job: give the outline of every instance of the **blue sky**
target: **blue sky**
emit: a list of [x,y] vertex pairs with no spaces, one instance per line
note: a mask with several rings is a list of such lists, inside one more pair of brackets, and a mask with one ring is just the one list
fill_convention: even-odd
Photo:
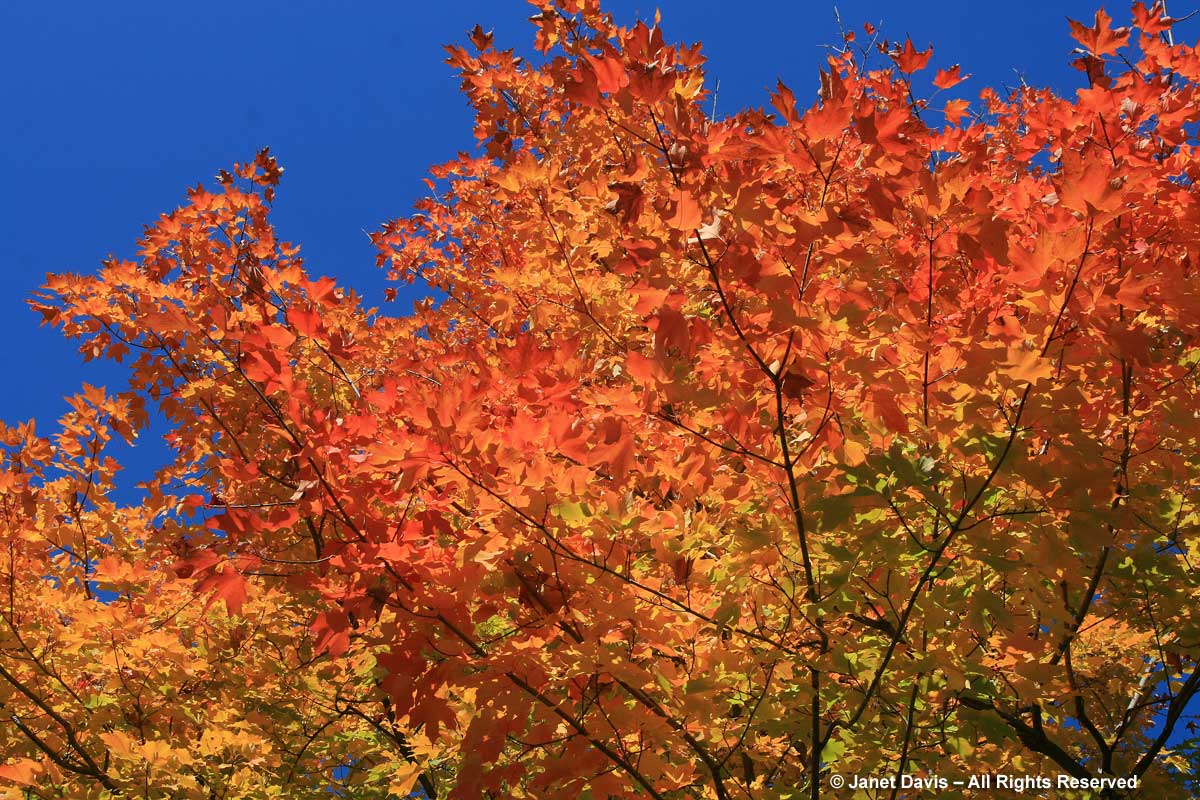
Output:
[[[530,6],[520,0],[464,0],[436,3],[312,0],[183,3],[128,0],[112,3],[9,0],[0,6],[0,167],[0,342],[0,374],[10,376],[0,391],[0,418],[10,423],[36,416],[47,425],[66,408],[62,398],[82,381],[118,386],[121,370],[108,365],[82,365],[71,346],[24,305],[50,271],[93,271],[107,253],[131,257],[143,225],[182,202],[185,189],[269,144],[287,169],[274,218],[283,238],[301,242],[310,269],[357,288],[371,303],[381,302],[384,283],[364,233],[409,210],[428,166],[473,145],[469,116],[440,47],[460,41],[475,22],[496,31],[499,44],[531,48]],[[1089,2],[992,3],[837,1],[844,24],[881,23],[886,36],[935,44],[935,67],[960,62],[975,78],[958,88],[968,98],[986,84],[1014,83],[1018,69],[1031,82],[1069,88],[1079,77],[1068,65],[1067,15],[1086,19],[1095,9]],[[660,0],[665,32],[674,40],[705,42],[712,77],[720,80],[719,111],[766,103],[766,89],[782,77],[801,99],[812,98],[824,45],[838,41],[833,2]],[[607,6],[626,22],[655,13],[651,2],[617,1]],[[152,440],[124,455],[134,474],[154,461]],[[398,314],[409,307],[405,298],[391,308]]]

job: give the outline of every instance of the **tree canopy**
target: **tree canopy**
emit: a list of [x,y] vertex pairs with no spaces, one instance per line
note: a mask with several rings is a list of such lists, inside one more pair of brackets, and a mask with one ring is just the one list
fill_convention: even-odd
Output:
[[[831,776],[1069,775],[1085,787],[1058,796],[1122,797],[1131,778],[1145,797],[1187,797],[1196,759],[1187,707],[1200,689],[1200,426],[1200,211],[1195,186],[1200,50],[1174,42],[1162,7],[1133,6],[1133,28],[1115,28],[1106,13],[1070,25],[1083,86],[1070,98],[1027,85],[957,98],[961,69],[866,25],[833,49],[809,105],[781,83],[764,108],[714,116],[700,48],[670,44],[658,22],[619,26],[591,0],[557,0],[534,15],[535,51],[521,57],[478,28],[448,57],[474,110],[478,150],[433,169],[427,200],[372,235],[381,269],[436,291],[409,314],[382,314],[332,279],[314,275],[268,220],[282,170],[265,149],[147,228],[136,261],[111,260],[95,275],[52,275],[33,306],[92,357],[125,362],[131,383],[117,392],[86,386],[48,439],[31,423],[3,428],[0,579],[0,792],[15,797],[269,798],[386,796],[652,798],[916,797],[920,789],[839,790]],[[152,410],[166,418],[173,457],[132,506],[116,503],[110,439],[136,437]],[[938,796],[1007,796],[948,785]]]

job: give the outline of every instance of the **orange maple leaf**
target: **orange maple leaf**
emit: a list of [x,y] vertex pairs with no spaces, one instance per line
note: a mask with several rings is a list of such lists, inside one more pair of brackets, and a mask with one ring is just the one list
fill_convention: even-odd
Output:
[[960,65],[957,64],[947,69],[942,69],[938,71],[933,81],[934,86],[941,89],[948,89],[960,83],[970,77],[970,75],[960,75]]
[[1111,29],[1112,20],[1102,8],[1096,12],[1093,26],[1089,28],[1076,20],[1068,19],[1073,37],[1090,53],[1095,56],[1102,56],[1112,54],[1128,43],[1129,29],[1125,28]]
[[911,74],[926,67],[933,53],[932,46],[924,51],[917,51],[910,38],[906,38],[903,46],[893,51],[889,54],[900,70],[906,74]]

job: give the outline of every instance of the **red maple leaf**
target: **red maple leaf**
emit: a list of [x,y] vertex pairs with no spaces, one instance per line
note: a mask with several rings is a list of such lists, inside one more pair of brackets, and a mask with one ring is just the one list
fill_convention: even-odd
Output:
[[910,38],[906,38],[905,42],[902,48],[895,50],[889,54],[900,70],[907,74],[911,74],[926,67],[932,55],[933,50],[931,46],[924,51],[916,50]]
[[1093,28],[1089,28],[1077,21],[1069,19],[1073,38],[1092,54],[1096,56],[1101,56],[1115,53],[1121,47],[1128,43],[1129,28],[1111,29],[1111,18],[1101,9],[1096,12]]
[[969,75],[964,76],[960,74],[960,65],[956,64],[949,68],[938,71],[933,81],[934,86],[941,89],[949,89],[971,76]]

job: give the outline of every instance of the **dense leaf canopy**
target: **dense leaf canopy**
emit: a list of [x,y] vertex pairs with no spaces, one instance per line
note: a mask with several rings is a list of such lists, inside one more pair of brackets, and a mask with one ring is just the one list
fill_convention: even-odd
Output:
[[[1162,9],[1135,5],[1131,30],[1104,15],[1071,26],[1084,87],[1071,99],[1028,86],[957,98],[961,69],[867,27],[832,51],[811,106],[780,84],[767,110],[712,116],[699,47],[671,46],[657,23],[619,27],[589,0],[560,0],[535,15],[536,52],[521,58],[478,29],[449,55],[475,112],[479,150],[437,168],[417,212],[374,233],[381,268],[437,290],[410,315],[385,316],[328,278],[315,278],[267,219],[282,170],[265,150],[147,229],[137,261],[110,261],[97,275],[53,275],[34,306],[92,356],[126,362],[132,383],[116,394],[87,386],[50,439],[29,424],[4,429],[0,571],[0,783],[11,797],[265,798],[402,796],[735,798],[850,797],[829,776],[1070,775],[1081,782],[1137,778],[1142,797],[1189,797],[1188,703],[1200,689],[1200,426],[1200,211],[1195,188],[1200,50],[1174,43]],[[107,441],[143,428],[149,402],[168,420],[174,457],[131,508],[116,504]],[[1126,796],[1114,786],[1055,796]],[[938,796],[1006,796],[950,786]]]

